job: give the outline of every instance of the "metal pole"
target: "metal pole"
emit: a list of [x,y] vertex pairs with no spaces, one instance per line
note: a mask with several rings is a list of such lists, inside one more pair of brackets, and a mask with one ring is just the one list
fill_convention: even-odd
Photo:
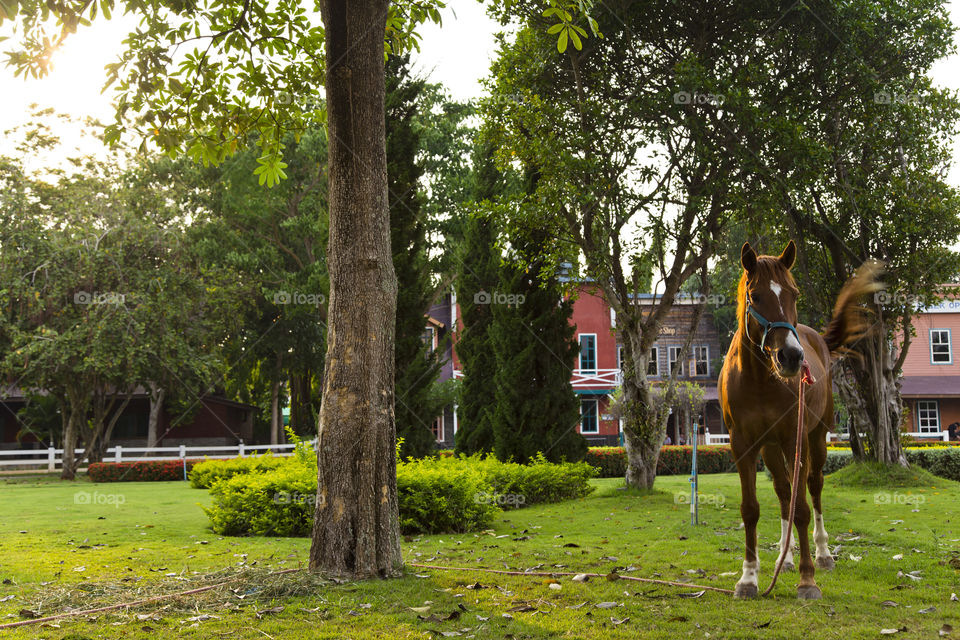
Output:
[[699,524],[698,515],[698,478],[697,457],[698,435],[698,426],[695,421],[693,424],[692,443],[692,464],[690,481],[691,485],[691,525],[695,525]]

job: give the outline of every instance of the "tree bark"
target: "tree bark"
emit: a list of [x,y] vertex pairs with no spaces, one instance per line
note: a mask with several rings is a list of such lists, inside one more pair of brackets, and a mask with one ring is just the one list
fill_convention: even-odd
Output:
[[278,444],[280,441],[280,424],[281,420],[279,402],[280,389],[282,384],[280,381],[274,381],[271,387],[271,412],[270,435],[270,444]]
[[384,106],[384,34],[388,0],[322,0],[321,10],[326,33],[326,88],[329,140],[329,235],[328,258],[330,281],[328,340],[322,401],[318,427],[318,487],[310,560],[310,569],[334,577],[361,578],[397,575],[401,568],[396,480],[394,401],[394,335],[397,287],[390,249],[390,230],[387,191]]
[[64,404],[69,414],[64,418],[65,424],[63,443],[63,450],[61,480],[73,480],[80,461],[76,457],[75,452],[83,424],[85,422],[90,400],[88,395],[84,390],[68,389],[66,391],[66,400]]
[[868,458],[889,465],[909,466],[901,446],[900,439],[903,411],[891,343],[887,341],[885,327],[881,326],[873,335],[864,338],[858,343],[855,356],[844,358],[840,375],[835,377],[838,392],[849,411],[851,422],[851,432],[855,431],[866,439],[865,454]]
[[147,446],[149,448],[156,447],[158,442],[158,426],[166,391],[154,382],[150,382],[150,403],[148,423]]

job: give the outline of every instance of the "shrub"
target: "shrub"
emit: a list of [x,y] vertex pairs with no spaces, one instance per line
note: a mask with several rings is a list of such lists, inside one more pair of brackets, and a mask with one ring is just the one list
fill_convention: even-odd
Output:
[[275,457],[268,452],[262,455],[224,460],[218,459],[205,460],[196,464],[189,472],[189,480],[193,488],[211,488],[215,482],[241,474],[260,473],[279,467],[285,460],[280,457]]
[[[175,481],[184,479],[184,460],[142,460],[134,462],[104,463],[91,463],[88,468],[88,476],[94,482],[147,481]],[[187,459],[186,464],[188,471],[200,461]]]
[[418,461],[411,461],[398,465],[397,480],[401,531],[406,534],[449,532],[457,533],[487,528],[499,511],[494,487],[475,464],[457,464],[458,460],[426,458]]
[[224,478],[214,483],[210,489],[213,500],[212,506],[204,510],[210,519],[213,532],[224,535],[310,536],[317,489],[317,473],[304,465],[289,463],[264,472],[239,474]]
[[[471,531],[488,527],[502,507],[520,507],[530,504],[557,501],[584,496],[592,491],[589,481],[597,472],[587,463],[550,463],[539,457],[531,464],[502,463],[491,457],[484,459],[473,457],[434,457],[398,463],[397,473],[400,525],[404,534]],[[243,473],[220,479],[211,486],[213,505],[205,510],[216,533],[227,535],[305,536],[310,533],[316,490],[316,467],[309,464],[307,456],[299,459],[295,456],[282,462],[279,467],[258,473]]]
[[626,453],[624,447],[594,447],[589,449],[585,459],[586,462],[597,469],[599,477],[607,478],[614,477],[625,477],[626,471]]
[[933,448],[904,451],[909,464],[919,466],[940,477],[960,482],[960,448]]

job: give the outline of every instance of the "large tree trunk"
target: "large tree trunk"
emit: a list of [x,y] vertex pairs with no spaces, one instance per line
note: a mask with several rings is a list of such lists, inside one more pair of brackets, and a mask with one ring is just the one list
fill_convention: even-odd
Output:
[[318,489],[309,568],[327,575],[354,578],[397,575],[401,568],[396,480],[394,403],[394,334],[397,286],[390,250],[390,230],[387,197],[384,106],[384,34],[388,0],[323,0],[321,8],[326,34],[326,90],[329,137],[329,238],[328,257],[330,284],[328,342],[318,434]]
[[159,421],[163,406],[166,390],[155,383],[150,381],[150,404],[148,421],[147,446],[149,448],[156,447],[158,442],[158,431]]
[[861,357],[848,357],[838,366],[840,370],[834,379],[841,398],[848,409],[851,420],[851,429],[866,438],[865,454],[869,459],[890,465],[909,466],[901,446],[900,437],[903,414],[893,354],[886,338],[886,333],[881,326],[875,334],[864,338],[857,344],[857,353]]
[[624,335],[626,359],[622,385],[622,404],[620,410],[624,420],[624,439],[627,461],[625,479],[627,487],[653,489],[659,456],[666,434],[666,428],[669,412],[664,407],[662,399],[654,394],[646,379],[647,364],[650,357],[640,336]]

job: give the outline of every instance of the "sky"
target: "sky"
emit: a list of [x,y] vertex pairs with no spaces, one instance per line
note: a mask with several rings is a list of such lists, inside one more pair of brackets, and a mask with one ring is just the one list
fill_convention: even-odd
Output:
[[[105,122],[111,121],[110,92],[100,94],[104,76],[103,67],[114,60],[121,47],[121,41],[135,21],[115,17],[114,21],[99,21],[73,35],[55,56],[53,73],[41,80],[14,78],[12,70],[0,66],[0,119],[4,130],[27,120],[31,102],[79,117],[94,116]],[[495,52],[494,34],[500,27],[485,14],[483,6],[475,0],[450,0],[443,14],[443,26],[427,25],[422,28],[422,51],[416,59],[416,68],[432,81],[444,84],[455,99],[466,100],[482,95],[481,79],[485,77]],[[934,81],[943,86],[960,90],[960,55],[938,62],[933,71]],[[960,143],[960,138],[954,142],[954,164],[949,180],[952,185],[960,187]],[[82,143],[70,132],[60,132],[68,145],[84,144],[84,149],[91,149],[91,143]],[[954,24],[960,24],[960,0],[955,0],[949,4]],[[9,141],[0,139],[0,153],[9,153]],[[0,28],[0,36],[10,35],[9,27]],[[0,51],[8,48],[0,43]]]

